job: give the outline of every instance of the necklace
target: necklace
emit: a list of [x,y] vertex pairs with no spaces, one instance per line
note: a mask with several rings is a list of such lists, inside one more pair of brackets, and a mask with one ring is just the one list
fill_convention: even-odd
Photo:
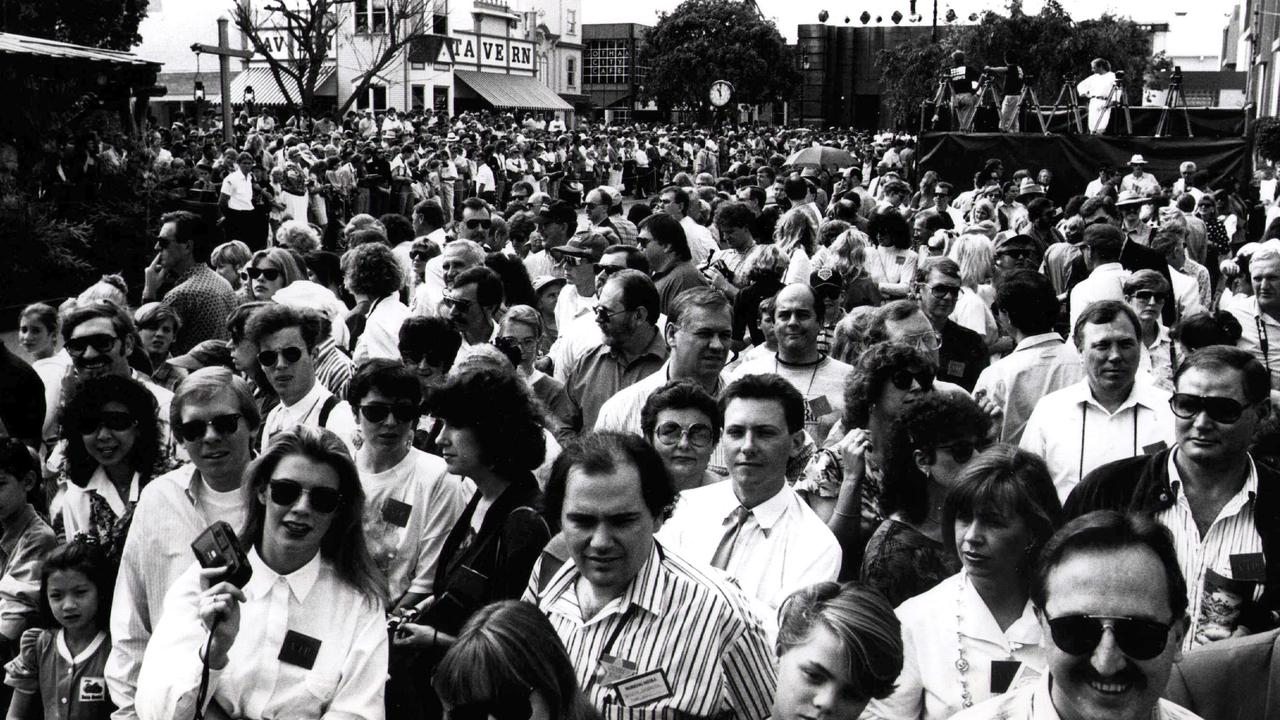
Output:
[[956,616],[957,624],[956,629],[957,649],[958,657],[954,664],[959,674],[959,679],[963,708],[969,708],[973,706],[973,700],[966,676],[970,665],[965,656],[963,634],[961,629],[963,622],[963,600],[964,580],[962,576],[961,582],[956,594]]

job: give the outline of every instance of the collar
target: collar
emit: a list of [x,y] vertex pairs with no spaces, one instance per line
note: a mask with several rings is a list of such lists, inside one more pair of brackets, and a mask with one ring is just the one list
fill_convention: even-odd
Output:
[[37,518],[35,511],[30,503],[26,503],[22,509],[15,513],[11,519],[4,523],[3,531],[0,535],[0,549],[7,555],[12,555],[21,536]]
[[[781,519],[790,505],[794,493],[788,484],[784,483],[782,488],[775,495],[756,506],[750,510],[752,516],[767,536],[772,529]],[[738,505],[736,494],[729,492],[734,502],[734,508]],[[732,480],[728,483],[718,483],[716,484],[732,485]],[[728,512],[723,517],[728,518]]]
[[1151,344],[1147,346],[1148,350],[1152,350],[1162,346],[1170,341],[1170,338],[1168,330],[1162,322],[1158,322],[1157,325],[1158,329],[1156,338]]
[[643,357],[650,355],[665,361],[667,359],[669,350],[662,332],[654,325],[654,333],[653,337],[646,347],[642,349],[633,356],[628,357],[618,351],[612,346],[607,346],[608,353],[628,365]]
[[1026,337],[1015,346],[1013,352],[1017,352],[1027,350],[1049,344],[1063,344],[1064,342],[1061,336],[1055,332],[1049,332]]
[[960,621],[959,630],[965,636],[984,641],[1006,648],[1010,643],[1018,643],[1022,645],[1039,645],[1041,641],[1041,633],[1032,602],[1028,599],[1020,616],[1007,630],[1001,631],[990,611],[967,576],[967,571],[963,569],[955,576],[958,586],[956,590],[960,595],[960,604],[963,614]]
[[[91,476],[83,488],[77,486],[73,483],[67,483],[65,492],[69,495],[80,493],[96,492],[111,505],[109,497],[118,492],[114,484],[108,477],[104,468],[99,466]],[[125,503],[137,503],[140,492],[140,477],[136,471],[132,477],[127,497],[121,498]]]
[[[1259,480],[1256,466],[1251,456],[1247,454],[1249,471],[1245,481],[1240,489],[1223,507],[1219,513],[1219,517],[1231,517],[1256,500],[1259,486]],[[1176,447],[1169,452],[1166,462],[1168,477],[1168,486],[1173,498],[1177,498],[1181,492],[1182,481],[1175,460],[1175,456],[1178,451]]]
[[89,644],[77,655],[73,657],[65,639],[65,631],[60,629],[56,634],[56,649],[58,653],[65,661],[73,666],[79,666],[89,659],[97,650],[107,638],[107,634],[100,630]]
[[293,404],[287,404],[281,399],[279,407],[284,411],[291,413],[300,408],[305,408],[308,412],[313,405],[317,405],[323,401],[324,395],[328,392],[319,381],[315,381],[312,388],[297,402]]
[[293,595],[300,602],[304,602],[319,578],[322,561],[319,551],[306,565],[287,575],[280,575],[270,568],[260,556],[255,546],[250,548],[247,554],[253,572],[250,580],[243,588],[247,598],[251,600],[266,597],[278,579],[284,579]]
[[1073,404],[1077,405],[1086,404],[1109,416],[1113,416],[1123,412],[1134,406],[1140,406],[1155,411],[1164,400],[1160,395],[1160,390],[1136,379],[1129,394],[1115,412],[1107,412],[1094,398],[1086,377],[1070,386]]
[[1089,275],[1102,274],[1116,272],[1124,272],[1123,265],[1119,262],[1108,262],[1097,266]]

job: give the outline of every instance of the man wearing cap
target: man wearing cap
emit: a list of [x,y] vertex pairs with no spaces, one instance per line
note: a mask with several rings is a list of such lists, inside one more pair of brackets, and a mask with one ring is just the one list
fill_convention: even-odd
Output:
[[600,262],[605,248],[612,244],[606,237],[593,229],[575,234],[565,245],[550,249],[549,253],[568,280],[558,296],[554,312],[556,327],[567,330],[576,319],[594,313],[596,297],[596,264]]
[[644,219],[639,226],[639,243],[650,264],[660,299],[661,312],[667,314],[675,297],[685,290],[710,285],[709,281],[693,265],[690,246],[681,223],[677,222],[670,215],[656,214]]
[[540,209],[534,219],[537,226],[536,238],[531,237],[531,242],[540,243],[542,249],[528,254],[524,261],[530,277],[537,277],[542,275],[563,276],[563,271],[555,265],[555,261],[550,254],[550,250],[565,244],[571,231],[577,226],[577,217],[572,205],[562,200],[555,200],[550,205]]
[[1147,163],[1141,154],[1135,154],[1128,160],[1132,172],[1121,179],[1120,192],[1130,191],[1144,197],[1152,197],[1159,194],[1160,186],[1156,178],[1149,173],[1145,172],[1145,167]]

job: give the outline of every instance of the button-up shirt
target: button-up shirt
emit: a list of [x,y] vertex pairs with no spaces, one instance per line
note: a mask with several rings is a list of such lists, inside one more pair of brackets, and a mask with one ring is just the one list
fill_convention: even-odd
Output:
[[374,302],[366,318],[365,328],[356,343],[352,359],[357,368],[366,360],[374,358],[400,359],[398,344],[398,334],[402,324],[411,314],[410,309],[401,302],[397,294],[392,294]]
[[1041,456],[1047,463],[1062,503],[1082,478],[1094,469],[1109,462],[1163,450],[1174,443],[1174,418],[1168,404],[1169,393],[1138,379],[1128,396],[1114,412],[1109,412],[1095,400],[1086,378],[1042,398],[1036,405],[1027,423],[1019,444],[1024,449]]
[[250,211],[254,209],[252,201],[253,197],[252,176],[242,172],[237,168],[229,173],[223,180],[221,185],[220,194],[229,195],[228,207],[233,210],[240,211]]
[[[1061,720],[1061,716],[1054,706],[1050,691],[1052,676],[1046,674],[1033,684],[1012,691],[954,715],[951,720]],[[1149,717],[1150,720],[1201,720],[1200,716],[1165,699],[1159,699]]]
[[[1029,599],[1019,618],[1002,631],[989,609],[968,578],[964,570],[924,593],[908,600],[895,610],[903,628],[904,664],[892,695],[884,700],[872,700],[863,717],[869,720],[909,718],[943,720],[963,709],[962,690],[967,688],[975,704],[996,695],[991,689],[993,661],[1015,661],[1023,664],[1024,677],[1035,677],[1044,672],[1047,665],[1039,624]],[[969,667],[962,672],[955,666],[962,653]]]
[[162,302],[176,312],[182,321],[170,352],[175,356],[183,354],[204,340],[227,338],[226,320],[228,316],[239,304],[235,291],[227,281],[202,262],[197,262],[191,269],[176,279],[176,283],[164,296]]
[[[298,425],[321,427],[320,419],[325,401],[334,395],[318,381],[298,402],[287,406],[283,400],[269,412],[263,424],[261,450],[265,452],[273,436]],[[331,410],[323,427],[332,431],[347,445],[353,458],[356,453],[353,440],[357,426],[352,410],[346,401],[339,401]]]
[[602,342],[581,356],[573,360],[566,370],[563,382],[570,398],[580,409],[584,428],[594,427],[601,408],[607,400],[619,391],[650,375],[659,369],[665,361],[669,351],[661,332],[655,326],[654,335],[650,343],[633,358],[623,358],[611,347]]
[[[331,563],[318,555],[290,575],[278,575],[252,548],[247,552],[253,575],[243,589],[247,599],[240,606],[240,627],[224,668],[210,672],[208,697],[231,717],[252,720],[267,718],[342,718],[380,720],[385,716],[384,689],[388,667],[388,639],[383,608],[339,577]],[[208,635],[197,615],[202,583],[195,563],[176,582],[166,599],[166,612],[149,644],[138,683],[137,712],[141,720],[169,720],[193,716],[202,672],[200,656]],[[310,668],[279,659],[289,634],[304,636],[319,645]]]
[[54,532],[37,514],[29,503],[5,520],[0,540],[0,634],[8,641],[17,641],[24,630],[39,618],[40,575],[44,557],[57,544]]
[[96,530],[91,517],[92,508],[91,496],[95,494],[102,498],[118,518],[123,517],[128,509],[137,503],[140,495],[139,475],[135,472],[130,483],[127,497],[122,498],[117,487],[108,477],[104,468],[99,466],[83,487],[67,482],[62,499],[60,512],[65,541],[71,542],[78,535],[92,535]]
[[1237,319],[1241,327],[1241,336],[1237,343],[1238,347],[1251,353],[1270,371],[1272,389],[1280,389],[1280,319],[1261,311],[1256,297],[1224,304],[1225,308]]
[[1002,409],[1001,441],[1015,444],[1019,442],[1029,417],[1040,399],[1053,392],[1078,381],[1083,373],[1079,356],[1074,347],[1064,342],[1057,333],[1051,332],[1023,338],[1010,354],[983,369],[974,387],[974,394],[984,393]]
[[[1207,620],[1201,616],[1206,572],[1211,570],[1226,578],[1233,577],[1230,559],[1232,555],[1263,553],[1262,539],[1257,530],[1254,514],[1254,507],[1258,486],[1258,474],[1250,457],[1248,476],[1239,491],[1229,499],[1202,537],[1185,492],[1175,460],[1177,449],[1169,454],[1167,464],[1170,492],[1174,499],[1173,504],[1154,517],[1171,531],[1180,567],[1187,582],[1189,616],[1192,624],[1184,639],[1184,651],[1204,643],[1195,637]],[[1263,584],[1254,581],[1250,597],[1243,599],[1256,601],[1262,598]]]
[[[714,718],[730,712],[740,720],[758,720],[769,717],[776,683],[774,664],[759,617],[750,609],[746,596],[715,570],[692,564],[656,542],[648,558],[622,595],[606,604],[594,617],[584,617],[575,589],[578,583],[587,581],[570,558],[539,593],[537,586],[541,562],[534,568],[524,600],[535,603],[547,615],[568,652],[578,683],[591,704],[608,720],[638,717],[665,717]],[[631,711],[622,704],[617,692],[601,684],[597,671],[604,653],[636,664],[638,674],[661,669],[672,694]]]

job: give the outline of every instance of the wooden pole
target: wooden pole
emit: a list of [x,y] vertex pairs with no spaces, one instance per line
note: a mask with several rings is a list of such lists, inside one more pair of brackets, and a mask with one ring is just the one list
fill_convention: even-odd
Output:
[[[224,142],[231,143],[234,139],[230,72],[230,56],[222,53],[219,57],[219,66]],[[217,18],[218,30],[218,44],[220,48],[229,48],[229,19],[224,16]]]

